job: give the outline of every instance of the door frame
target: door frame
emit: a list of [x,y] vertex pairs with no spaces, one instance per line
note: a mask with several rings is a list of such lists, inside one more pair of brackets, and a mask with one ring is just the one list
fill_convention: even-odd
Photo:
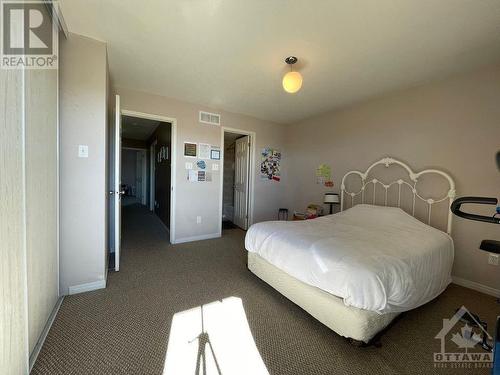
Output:
[[121,115],[146,119],[170,123],[171,125],[171,178],[170,211],[170,226],[169,230],[170,238],[170,243],[175,243],[176,235],[175,227],[176,209],[175,202],[176,204],[176,160],[177,138],[177,119],[154,114],[135,111],[122,108],[121,111]]
[[[146,193],[147,187],[147,152],[148,150],[144,148],[134,147],[123,147],[122,145],[121,149],[124,150],[134,150],[142,153],[143,158],[142,163],[141,177],[142,183],[142,188],[143,194],[141,198],[141,204],[146,205],[147,199],[146,201],[147,191]],[[123,160],[122,162],[122,167],[123,165]]]
[[254,223],[254,194],[256,159],[256,132],[229,127],[221,126],[221,152],[220,185],[220,199],[218,220],[219,236],[222,236],[223,201],[223,191],[224,169],[224,134],[227,133],[239,134],[245,136],[249,136],[250,141],[249,156],[248,181],[247,207],[248,219],[248,228]]

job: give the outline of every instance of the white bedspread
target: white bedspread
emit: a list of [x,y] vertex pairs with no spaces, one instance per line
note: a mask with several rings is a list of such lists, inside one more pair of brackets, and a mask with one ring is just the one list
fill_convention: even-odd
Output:
[[453,241],[449,235],[423,223],[398,208],[374,206],[363,204],[334,215],[330,215],[311,220],[290,222],[278,221],[264,222],[252,225],[246,234],[245,245],[247,250],[258,254],[267,261],[303,282],[326,291],[343,299],[346,305],[382,313],[407,311],[428,302],[440,294],[451,281],[451,270],[454,256]]

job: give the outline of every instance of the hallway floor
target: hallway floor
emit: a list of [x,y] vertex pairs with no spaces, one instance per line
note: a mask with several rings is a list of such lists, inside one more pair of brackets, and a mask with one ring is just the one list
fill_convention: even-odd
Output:
[[[179,313],[231,297],[241,300],[251,337],[266,368],[272,374],[449,374],[472,373],[489,374],[489,369],[436,369],[433,365],[433,352],[439,351],[440,343],[434,337],[442,327],[442,319],[451,317],[457,307],[464,305],[488,320],[490,328],[500,308],[492,297],[453,285],[435,301],[403,315],[381,338],[382,347],[355,347],[331,331],[257,278],[246,269],[246,254],[244,250],[244,232],[238,229],[226,230],[222,238],[170,246],[167,232],[158,219],[143,207],[137,205],[123,208],[123,253],[120,272],[108,274],[108,285],[106,289],[66,297],[34,367],[32,374],[163,374],[168,344],[173,335],[172,325]],[[245,373],[254,374],[255,367],[241,362],[241,371],[234,375]],[[217,355],[222,356],[221,347],[214,344]],[[196,352],[184,361],[196,361]],[[182,375],[183,370],[167,372]],[[188,345],[187,339],[178,345]],[[234,348],[239,343],[231,342]]]

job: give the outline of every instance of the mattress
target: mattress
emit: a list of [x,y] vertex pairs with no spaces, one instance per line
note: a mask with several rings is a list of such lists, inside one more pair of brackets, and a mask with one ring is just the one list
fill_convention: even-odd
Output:
[[306,284],[320,289],[342,299],[345,305],[375,312],[380,314],[403,312],[427,303],[442,293],[451,281],[451,270],[454,256],[453,241],[449,235],[419,221],[398,208],[375,206],[363,204],[334,215],[329,215],[312,220],[289,222],[277,221],[254,224],[249,228],[245,240],[246,250],[255,253],[277,268]]

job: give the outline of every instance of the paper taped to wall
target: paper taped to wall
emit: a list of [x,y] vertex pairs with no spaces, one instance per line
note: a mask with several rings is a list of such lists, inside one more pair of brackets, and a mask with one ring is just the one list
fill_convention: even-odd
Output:
[[211,150],[211,146],[210,144],[200,143],[198,145],[198,157],[201,159],[210,159]]

